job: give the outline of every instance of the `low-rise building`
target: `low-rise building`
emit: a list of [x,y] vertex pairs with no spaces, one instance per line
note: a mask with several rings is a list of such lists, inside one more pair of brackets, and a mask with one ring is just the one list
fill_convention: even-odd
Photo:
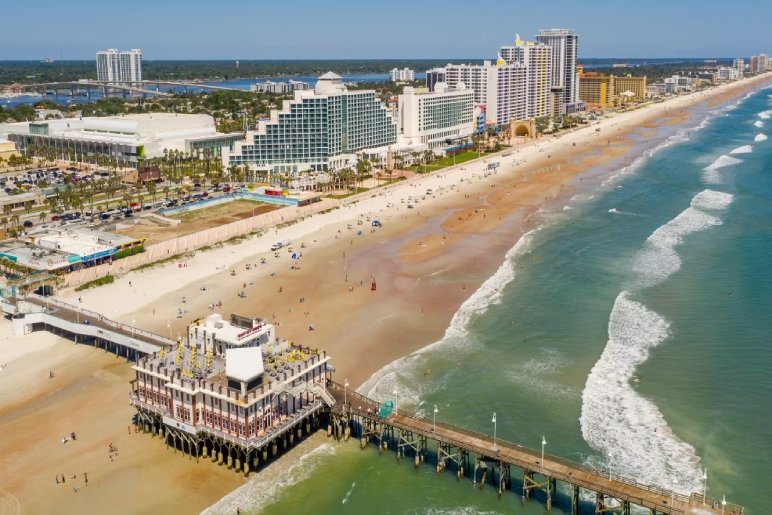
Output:
[[[270,341],[258,341],[253,334],[267,335],[266,324],[247,328],[240,321],[258,320],[232,315],[229,323],[216,314],[215,327],[209,329],[219,336],[212,338],[200,326],[197,338],[194,330],[174,349],[165,349],[137,360],[130,401],[137,408],[139,424],[144,428],[183,440],[190,454],[206,457],[211,455],[247,473],[256,467],[258,460],[265,460],[270,446],[272,455],[276,454],[277,438],[296,431],[287,429],[297,426],[308,434],[312,419],[325,404],[334,402],[327,389],[332,369],[325,353],[277,339],[270,332]],[[243,340],[249,340],[249,345],[232,345],[224,343],[245,332],[249,333]]]
[[310,85],[305,82],[292,80],[277,82],[267,81],[250,85],[250,91],[255,92],[264,92],[276,94],[288,94],[300,90],[306,90],[310,89]]
[[21,239],[0,244],[0,258],[5,258],[12,262],[23,266],[35,272],[69,272],[85,266],[92,266],[113,260],[119,252],[132,250],[141,247],[143,240],[99,230],[83,229],[72,229],[63,227],[58,229],[45,230],[34,232]]
[[79,162],[89,162],[96,154],[115,158],[120,166],[136,166],[144,159],[164,156],[164,149],[195,153],[210,149],[214,155],[219,156],[223,150],[233,148],[235,142],[243,138],[241,133],[226,134],[217,132],[214,120],[210,115],[200,114],[153,113],[149,114],[131,114],[107,117],[93,117],[0,124],[0,136],[15,142],[20,152],[24,153],[31,147],[44,147],[54,149],[64,159]]
[[[0,137],[0,157],[3,161],[7,161],[12,155],[16,155],[17,151],[15,143],[4,138]],[[0,162],[0,167],[5,163]]]

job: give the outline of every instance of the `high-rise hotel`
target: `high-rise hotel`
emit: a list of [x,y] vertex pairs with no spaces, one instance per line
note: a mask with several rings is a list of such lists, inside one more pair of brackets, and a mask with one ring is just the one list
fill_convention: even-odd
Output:
[[556,106],[555,113],[563,114],[578,102],[578,82],[576,61],[578,54],[578,35],[572,29],[547,29],[539,31],[536,40],[541,43],[549,46],[552,50],[552,86],[555,98],[563,101],[561,106]]
[[115,48],[96,52],[97,80],[101,82],[120,83],[134,84],[142,82],[142,54],[140,49],[134,49],[127,51],[120,51]]
[[461,84],[474,91],[474,102],[485,106],[486,122],[493,124],[505,124],[513,120],[521,120],[551,115],[552,98],[551,90],[553,79],[553,52],[549,46],[536,42],[528,42],[521,40],[518,35],[514,45],[501,47],[496,64],[486,60],[481,64],[449,64],[444,67],[427,71],[427,85],[431,90],[441,81],[454,88]]
[[397,123],[373,90],[348,91],[339,75],[329,72],[320,77],[314,90],[296,91],[293,100],[285,100],[281,110],[271,112],[270,120],[260,121],[256,131],[247,133],[245,141],[236,143],[234,151],[222,154],[225,166],[242,165],[268,170],[274,173],[294,173],[305,170],[318,171],[336,169],[346,165],[359,151],[390,145],[397,141]]

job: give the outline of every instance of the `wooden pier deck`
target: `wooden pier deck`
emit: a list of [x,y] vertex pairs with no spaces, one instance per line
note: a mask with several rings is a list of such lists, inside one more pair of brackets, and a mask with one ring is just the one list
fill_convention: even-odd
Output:
[[150,354],[163,348],[172,349],[178,344],[175,340],[126,324],[111,320],[98,313],[52,298],[31,294],[26,296],[2,299],[2,311],[14,318],[26,318],[28,324],[44,324],[51,328],[56,328],[63,332],[84,338],[96,338],[109,342],[122,349],[127,353],[135,351],[142,354]]
[[[654,486],[641,484],[634,480],[547,454],[542,455],[539,451],[497,438],[495,444],[491,436],[443,423],[413,417],[402,411],[382,419],[377,415],[379,406],[377,402],[349,390],[344,393],[344,386],[333,382],[329,388],[336,401],[331,412],[345,421],[358,420],[370,425],[380,424],[387,430],[396,430],[426,440],[436,440],[438,448],[453,448],[478,455],[478,461],[497,464],[502,471],[504,466],[514,466],[524,470],[524,487],[543,490],[547,492],[547,506],[549,510],[555,481],[562,481],[572,486],[573,493],[572,512],[578,513],[579,488],[596,493],[596,512],[616,512],[626,514],[630,513],[630,504],[649,509],[651,514],[742,515],[743,507],[707,498],[695,493],[688,496]],[[348,402],[344,407],[344,396]],[[539,480],[533,479],[540,476],[544,479]],[[528,494],[524,488],[526,499]]]

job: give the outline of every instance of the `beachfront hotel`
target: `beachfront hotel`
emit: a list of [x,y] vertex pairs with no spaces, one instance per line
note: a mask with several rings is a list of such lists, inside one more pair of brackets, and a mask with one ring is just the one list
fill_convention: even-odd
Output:
[[433,91],[423,88],[404,87],[403,95],[399,95],[399,135],[402,143],[412,146],[425,146],[432,150],[449,146],[453,142],[467,139],[474,132],[474,92],[466,88],[463,83],[459,83],[456,88],[450,88],[446,83],[438,83]]
[[537,41],[551,47],[552,51],[552,87],[555,94],[552,96],[560,101],[560,105],[553,106],[553,113],[562,114],[575,110],[575,105],[579,101],[578,94],[577,66],[578,46],[578,35],[572,29],[545,29],[539,31],[536,37]]
[[120,51],[116,49],[109,49],[96,53],[97,80],[101,82],[135,84],[142,82],[142,53],[140,49],[134,49],[127,51]]
[[590,72],[584,72],[580,67],[579,78],[579,99],[592,108],[604,108],[613,105],[618,102],[633,100],[642,100],[648,97],[647,76],[641,76],[635,77],[628,74],[624,76],[606,75]]
[[246,473],[257,468],[258,460],[277,455],[279,441],[284,446],[289,445],[318,425],[317,415],[323,407],[335,403],[325,388],[333,370],[325,353],[276,338],[274,326],[258,318],[233,315],[227,320],[217,313],[190,325],[185,339],[180,341],[174,348],[163,349],[137,360],[130,401],[137,408],[139,425],[144,430],[163,435],[167,443],[197,457],[210,457]]
[[269,120],[260,121],[256,131],[247,133],[246,141],[237,142],[233,151],[223,152],[223,162],[226,167],[233,165],[246,165],[255,170],[262,169],[274,173],[295,173],[305,171],[323,171],[342,168],[353,162],[360,151],[394,144],[397,139],[397,123],[373,90],[349,91],[336,73],[328,72],[320,77],[314,89],[307,91],[295,91],[294,99],[284,101],[282,109],[272,111]]
[[[474,103],[485,106],[486,123],[500,125],[507,124],[514,120],[522,120],[564,114],[568,110],[575,110],[581,104],[574,94],[566,95],[563,83],[568,82],[571,89],[576,89],[576,79],[568,80],[564,76],[576,72],[576,47],[577,37],[573,31],[561,29],[560,31],[542,31],[542,37],[534,42],[523,41],[518,34],[513,45],[501,46],[496,63],[487,60],[480,64],[449,64],[444,67],[426,71],[426,85],[431,91],[441,82],[453,88],[461,84],[474,92]],[[552,45],[559,45],[557,51]]]

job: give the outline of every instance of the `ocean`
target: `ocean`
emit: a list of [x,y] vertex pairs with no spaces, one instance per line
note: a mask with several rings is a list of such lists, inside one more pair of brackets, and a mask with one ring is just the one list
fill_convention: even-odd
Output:
[[[369,395],[388,400],[397,388],[399,406],[430,418],[437,405],[437,419],[492,434],[492,413],[496,412],[498,437],[538,449],[545,437],[546,452],[685,493],[703,491],[703,473],[707,471],[707,494],[743,505],[749,515],[767,513],[766,478],[771,457],[772,346],[770,342],[772,294],[772,145],[764,133],[772,127],[772,90],[763,90],[722,108],[695,107],[687,126],[660,126],[654,139],[642,129],[636,137],[635,150],[623,159],[584,174],[573,199],[538,213],[539,226],[516,244],[499,269],[457,312],[443,339],[382,369],[359,390]],[[378,453],[374,445],[362,451],[354,442],[310,444],[291,465],[272,471],[270,467],[213,508],[213,512],[249,511],[270,514],[303,513],[334,514],[375,512],[391,514],[544,513],[540,495],[523,506],[520,500],[521,479],[513,469],[512,491],[498,498],[495,488],[474,489],[468,478],[458,482],[451,471],[439,476],[431,465],[414,468],[410,459],[397,464],[395,452]],[[553,513],[569,513],[570,499],[560,494],[553,503]],[[588,496],[582,512],[593,513]]]

